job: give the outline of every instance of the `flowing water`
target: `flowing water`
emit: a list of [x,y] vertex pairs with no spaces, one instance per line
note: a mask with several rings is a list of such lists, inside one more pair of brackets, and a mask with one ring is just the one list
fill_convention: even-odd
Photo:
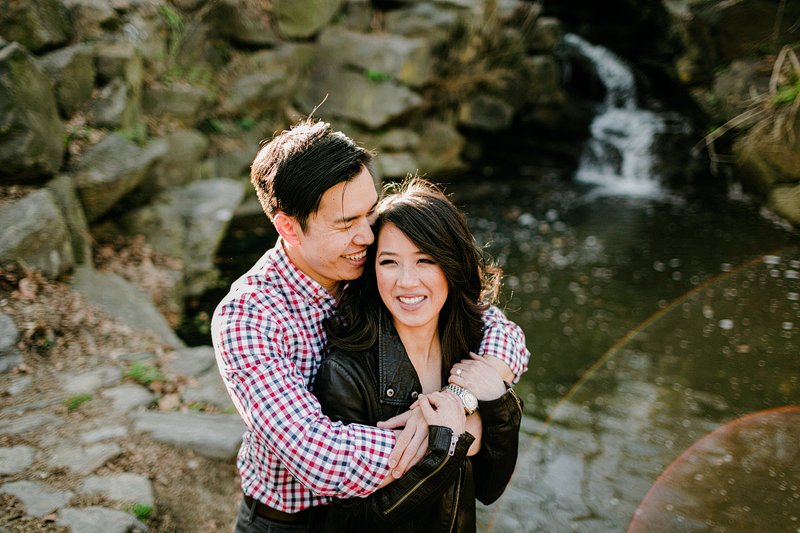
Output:
[[[639,108],[632,75],[624,63],[606,50],[569,36],[568,43],[595,62],[608,93],[599,107],[577,173],[573,177],[525,158],[531,151],[523,139],[488,158],[481,174],[449,185],[448,190],[467,213],[476,238],[505,267],[505,312],[524,328],[533,355],[529,370],[518,385],[526,410],[518,465],[510,487],[499,501],[479,512],[480,531],[603,532],[650,531],[800,532],[799,413],[786,406],[800,405],[800,242],[794,232],[747,200],[716,186],[714,194],[689,194],[664,187],[656,169],[663,167],[655,152],[683,161],[689,154],[660,149],[689,133],[679,116]],[[221,255],[248,252],[243,264],[228,267],[233,278],[274,241],[269,235],[229,240]]]

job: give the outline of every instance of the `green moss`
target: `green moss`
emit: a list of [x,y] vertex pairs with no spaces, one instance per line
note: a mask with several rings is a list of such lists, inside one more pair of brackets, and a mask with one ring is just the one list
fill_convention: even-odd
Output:
[[80,407],[83,404],[91,400],[92,396],[88,394],[81,394],[71,397],[64,401],[65,406],[67,407],[68,411],[73,411]]
[[134,362],[124,376],[146,386],[149,385],[155,381],[162,381],[165,379],[163,374],[159,368],[153,365],[141,362]]
[[131,512],[135,515],[137,519],[141,520],[145,520],[149,518],[152,514],[153,510],[152,506],[146,504],[136,503],[130,508]]

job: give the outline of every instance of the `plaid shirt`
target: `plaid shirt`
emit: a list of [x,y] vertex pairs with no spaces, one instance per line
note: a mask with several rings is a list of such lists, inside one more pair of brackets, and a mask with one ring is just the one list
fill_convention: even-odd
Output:
[[[315,377],[327,341],[321,322],[335,311],[336,300],[330,293],[295,267],[286,254],[280,241],[234,284],[217,308],[212,319],[212,338],[220,371],[230,396],[247,427],[237,461],[244,493],[271,507],[289,513],[328,503],[331,497],[354,497],[367,495],[375,491],[389,471],[388,459],[395,443],[393,431],[355,424],[346,425],[332,421],[322,414],[317,400],[308,389]],[[484,354],[495,355],[506,361],[517,376],[525,371],[529,355],[521,328],[506,320],[499,310],[492,308],[484,316],[487,327],[481,349]]]

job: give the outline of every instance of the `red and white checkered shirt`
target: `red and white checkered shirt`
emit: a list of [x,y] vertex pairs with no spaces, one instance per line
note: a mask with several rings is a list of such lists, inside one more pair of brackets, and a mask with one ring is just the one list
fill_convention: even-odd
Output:
[[[393,431],[355,424],[346,425],[332,421],[322,414],[317,400],[308,388],[315,378],[326,341],[321,322],[335,311],[336,300],[330,293],[298,269],[287,256],[279,240],[248,272],[233,284],[229,293],[217,307],[212,320],[212,338],[220,371],[232,400],[247,426],[237,460],[244,492],[271,507],[289,513],[328,503],[331,497],[358,497],[374,492],[388,473],[388,459],[395,442]],[[492,308],[483,317],[487,325],[481,353],[497,356],[507,362],[517,377],[525,371],[529,355],[521,329],[506,319],[499,310]]]

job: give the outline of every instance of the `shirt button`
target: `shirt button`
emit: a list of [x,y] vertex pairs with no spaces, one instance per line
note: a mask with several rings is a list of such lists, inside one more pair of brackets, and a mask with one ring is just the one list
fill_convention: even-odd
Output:
[[390,388],[389,387],[386,391],[386,396],[390,398],[394,396],[395,392],[394,389]]
[[413,391],[411,394],[411,398],[416,400],[419,394],[417,391]]

